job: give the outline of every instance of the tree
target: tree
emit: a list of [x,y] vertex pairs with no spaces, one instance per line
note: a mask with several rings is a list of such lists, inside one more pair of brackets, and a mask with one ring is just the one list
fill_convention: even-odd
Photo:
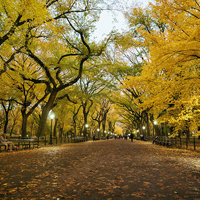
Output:
[[5,102],[3,101],[2,100],[1,104],[4,110],[5,114],[4,127],[4,131],[2,132],[7,133],[7,129],[9,120],[9,114],[12,109],[13,100],[11,99]]
[[[11,62],[10,67],[10,69],[14,69],[9,72],[10,73],[5,73],[4,76],[5,80],[4,81],[5,86],[1,89],[4,89],[6,95],[4,96],[5,100],[10,101],[8,100],[15,101],[15,104],[16,103],[21,106],[22,121],[22,125],[21,132],[23,138],[27,135],[27,122],[28,118],[34,111],[43,100],[47,97],[48,93],[45,89],[45,87],[40,86],[40,88],[36,86],[37,85],[33,83],[22,79],[21,76],[16,73],[16,68],[19,73],[28,74],[34,74],[35,77],[38,77],[42,75],[37,73],[37,67],[30,60],[26,55],[23,55],[19,56],[19,55]],[[14,88],[15,92],[13,94],[13,90]]]
[[[43,134],[48,114],[59,92],[77,82],[82,74],[84,63],[93,57],[100,55],[105,45],[105,44],[97,46],[93,43],[89,42],[89,35],[93,30],[95,21],[98,20],[98,16],[101,11],[102,1],[67,1],[53,0],[36,2],[34,1],[13,1],[13,4],[8,4],[7,0],[3,0],[0,8],[3,12],[2,25],[2,33],[1,37],[2,45],[1,53],[2,75],[8,68],[20,74],[23,80],[31,82],[38,85],[45,84],[50,94],[43,109],[38,131],[38,135]],[[38,66],[38,72],[42,74],[39,78],[34,76],[33,74],[28,74],[18,71],[15,67],[11,67],[10,64],[18,54],[25,54]],[[16,6],[13,11],[12,6]],[[6,18],[8,15],[8,21]]]
[[116,35],[114,42],[114,48],[107,52],[107,57],[110,62],[109,73],[113,80],[118,82],[118,91],[114,92],[111,102],[117,105],[120,109],[119,108],[120,121],[125,124],[126,128],[130,130],[137,129],[141,132],[144,125],[147,127],[147,131],[148,135],[150,135],[148,115],[147,109],[142,111],[140,110],[139,106],[143,104],[143,102],[140,98],[143,92],[132,85],[129,85],[128,80],[129,82],[129,77],[133,77],[140,76],[141,71],[143,66],[145,62],[145,57],[147,56],[148,48],[142,45],[138,42],[144,42],[139,34],[130,28],[129,32],[125,33],[122,35]]
[[109,80],[106,76],[104,69],[99,67],[99,68],[95,70],[87,71],[87,75],[83,75],[83,76],[78,83],[78,90],[80,91],[80,95],[78,95],[83,114],[84,119],[84,136],[86,136],[87,132],[87,128],[85,125],[88,124],[88,116],[91,109],[94,103],[94,102],[97,98],[101,98],[101,94],[106,87],[108,87]]
[[144,43],[149,47],[149,61],[143,69],[140,77],[130,77],[128,85],[136,87],[139,90],[144,92],[141,98],[143,101],[142,109],[150,108],[149,112],[160,118],[161,123],[167,122],[168,124],[172,126],[176,125],[177,130],[186,130],[190,127],[194,127],[198,119],[198,114],[199,86],[199,75],[198,77],[199,62],[198,47],[199,43],[197,42],[198,38],[197,34],[198,30],[198,23],[199,5],[197,1],[166,1],[155,1],[156,3],[151,5],[151,13],[152,21],[158,21],[166,27],[161,32],[159,27],[149,31],[145,31],[143,27],[139,27],[137,30],[144,39]]

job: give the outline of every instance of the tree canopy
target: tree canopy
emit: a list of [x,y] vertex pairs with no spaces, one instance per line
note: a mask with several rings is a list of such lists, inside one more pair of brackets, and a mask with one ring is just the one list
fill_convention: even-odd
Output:
[[[199,57],[199,11],[200,3],[195,0],[155,0],[146,8],[133,5],[125,10],[124,15],[128,23],[128,28],[120,33],[116,31],[111,33],[101,41],[95,42],[91,37],[102,10],[110,10],[114,9],[114,4],[101,0],[65,0],[25,0],[1,0],[0,5],[0,87],[1,112],[0,117],[3,131],[11,130],[24,136],[29,132],[39,136],[46,134],[45,129],[48,124],[48,116],[51,110],[57,114],[57,128],[61,135],[72,129],[75,134],[86,135],[86,124],[90,122],[90,130],[101,129],[103,135],[106,131],[123,130],[127,133],[136,132],[150,137],[155,132],[154,120],[158,121],[160,126],[165,126],[174,135],[181,132],[187,132],[188,137],[191,133],[198,135],[200,114],[199,105]],[[20,109],[21,117],[17,120],[22,122],[21,128],[14,127],[17,114]],[[36,128],[32,132],[33,123]],[[146,127],[145,132],[142,127]]]

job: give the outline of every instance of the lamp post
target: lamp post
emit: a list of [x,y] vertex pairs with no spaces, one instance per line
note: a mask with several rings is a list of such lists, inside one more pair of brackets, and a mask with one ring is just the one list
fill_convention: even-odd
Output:
[[50,140],[49,144],[53,145],[51,144],[53,144],[52,139],[52,131],[53,133],[52,129],[53,127],[52,126],[54,117],[56,116],[52,113],[50,116],[51,122],[51,127],[50,136]]
[[86,132],[86,138],[88,138],[88,129],[89,125],[87,124],[85,124]]
[[136,130],[136,137],[139,137],[139,130]]
[[99,128],[97,129],[98,135],[99,140],[100,138],[100,131],[99,133],[100,129]]
[[142,127],[143,131],[143,139],[145,134],[146,136],[145,131],[146,127],[144,126]]
[[[158,134],[156,134],[156,129],[155,128],[157,124],[157,121],[153,121],[153,136]],[[154,132],[155,130],[155,134]]]

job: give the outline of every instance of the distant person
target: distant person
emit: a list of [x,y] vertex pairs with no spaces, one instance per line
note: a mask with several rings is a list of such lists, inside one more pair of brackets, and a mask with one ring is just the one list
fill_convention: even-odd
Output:
[[140,135],[141,140],[144,140],[144,136],[142,135]]
[[153,144],[158,140],[158,136],[156,136],[153,140],[152,142]]
[[8,149],[8,146],[11,152],[15,149],[18,149],[18,147],[16,147],[12,141],[8,141],[6,138],[6,133],[3,133],[0,137],[0,142],[7,147],[5,148]]
[[133,141],[134,136],[132,132],[130,136],[131,142],[133,142]]
[[95,140],[95,135],[93,135],[93,143]]

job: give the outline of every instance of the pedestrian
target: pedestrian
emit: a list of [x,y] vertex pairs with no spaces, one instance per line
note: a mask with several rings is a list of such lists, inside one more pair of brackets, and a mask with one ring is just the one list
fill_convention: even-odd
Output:
[[140,135],[141,140],[143,141],[144,140],[144,136],[142,135]]
[[152,144],[153,144],[158,140],[158,136],[157,136],[153,139]]
[[130,138],[131,138],[131,142],[133,142],[133,137],[134,137],[133,133],[131,133]]
[[95,140],[95,135],[93,135],[93,143]]
[[12,141],[8,141],[6,138],[6,133],[3,133],[0,137],[0,142],[4,145],[6,146],[6,151],[8,148],[8,146],[11,152],[15,149],[18,149],[18,147],[16,147]]

